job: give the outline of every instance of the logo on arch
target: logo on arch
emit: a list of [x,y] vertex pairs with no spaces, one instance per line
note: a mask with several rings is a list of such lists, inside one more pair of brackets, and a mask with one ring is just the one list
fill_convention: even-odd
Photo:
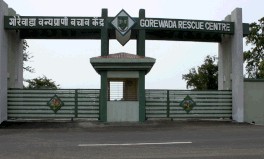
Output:
[[123,36],[125,36],[131,29],[136,23],[136,21],[123,9],[122,9],[111,22],[111,25]]

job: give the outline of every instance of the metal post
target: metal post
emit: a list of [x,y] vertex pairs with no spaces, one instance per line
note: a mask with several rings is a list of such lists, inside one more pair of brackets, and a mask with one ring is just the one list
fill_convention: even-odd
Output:
[[170,108],[169,103],[170,105],[169,96],[169,90],[167,90],[167,118],[171,117],[170,116]]
[[79,117],[78,116],[78,90],[75,90],[75,118]]

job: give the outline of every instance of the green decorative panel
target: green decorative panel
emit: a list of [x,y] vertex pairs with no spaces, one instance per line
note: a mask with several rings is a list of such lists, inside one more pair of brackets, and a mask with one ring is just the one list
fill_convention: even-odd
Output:
[[180,104],[180,107],[181,105],[188,114],[193,108],[196,104],[191,98],[190,96],[189,98],[188,94]]
[[48,106],[56,113],[64,104],[59,97],[55,94],[47,103]]
[[126,11],[122,9],[117,15],[111,22],[111,24],[121,35],[125,36],[128,31],[130,31],[131,28],[135,25],[136,25],[136,22]]

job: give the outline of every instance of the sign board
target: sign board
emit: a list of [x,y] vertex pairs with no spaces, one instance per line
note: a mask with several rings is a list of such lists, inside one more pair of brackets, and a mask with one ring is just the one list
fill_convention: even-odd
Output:
[[13,16],[5,16],[5,29],[72,29],[85,29],[83,28],[90,29],[95,29],[99,28],[104,27],[104,19],[100,17],[41,17]]
[[[128,31],[132,29],[159,30],[165,30],[186,31],[209,32],[219,34],[234,34],[234,22],[216,21],[194,20],[173,19],[153,18],[146,18],[142,19],[130,17],[123,9],[116,17],[108,17],[108,22],[112,25],[107,25],[109,29],[115,28],[120,34],[124,36]],[[20,16],[5,16],[5,29],[67,29],[99,29],[105,27],[105,19],[101,17],[42,17]]]

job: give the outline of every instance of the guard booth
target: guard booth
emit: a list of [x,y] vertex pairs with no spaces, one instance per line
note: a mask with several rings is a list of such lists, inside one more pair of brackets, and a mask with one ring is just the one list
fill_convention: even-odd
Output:
[[100,116],[100,120],[112,121],[134,121],[145,120],[145,76],[151,69],[155,62],[154,58],[136,55],[125,53],[119,53],[115,54],[110,54],[107,56],[102,56],[91,58],[90,61],[95,70],[101,75],[101,81]]

